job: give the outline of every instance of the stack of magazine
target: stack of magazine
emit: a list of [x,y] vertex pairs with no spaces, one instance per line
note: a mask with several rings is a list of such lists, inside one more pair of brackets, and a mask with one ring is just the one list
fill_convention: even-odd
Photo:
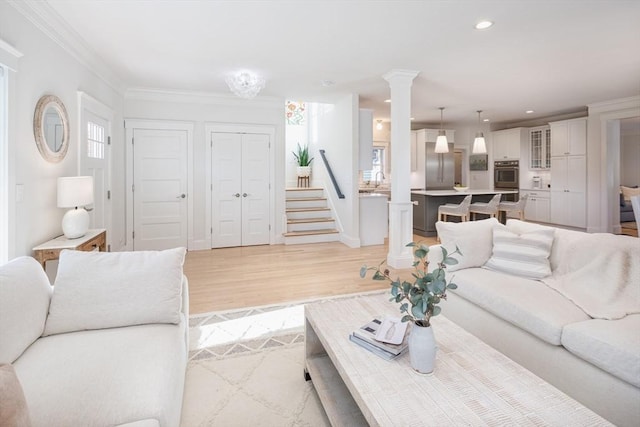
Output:
[[350,340],[373,353],[387,360],[393,359],[404,353],[408,346],[407,339],[407,330],[408,322],[403,323],[399,317],[385,317],[384,319],[376,318],[370,322],[356,330],[349,336]]

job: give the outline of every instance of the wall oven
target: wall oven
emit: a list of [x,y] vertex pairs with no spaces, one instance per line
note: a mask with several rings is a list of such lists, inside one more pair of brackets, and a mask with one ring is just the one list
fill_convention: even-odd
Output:
[[519,161],[515,160],[516,161],[496,161],[494,164],[494,188],[511,189],[519,189]]

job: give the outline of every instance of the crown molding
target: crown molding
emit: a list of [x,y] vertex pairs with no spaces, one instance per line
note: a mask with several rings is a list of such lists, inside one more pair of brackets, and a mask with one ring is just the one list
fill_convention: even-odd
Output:
[[284,98],[274,97],[259,96],[249,100],[240,98],[234,95],[223,94],[197,91],[186,91],[146,88],[130,88],[125,91],[125,100],[136,100],[158,102],[171,102],[178,103],[199,104],[216,105],[264,108],[275,108],[284,109]]
[[612,110],[635,109],[640,109],[640,96],[633,96],[631,97],[617,99],[601,102],[589,104],[587,105],[590,114],[593,113],[598,113],[607,112]]
[[122,81],[111,69],[94,50],[46,1],[38,0],[7,0],[7,2],[32,23],[48,37],[70,54],[74,58],[116,91],[122,93],[126,87]]

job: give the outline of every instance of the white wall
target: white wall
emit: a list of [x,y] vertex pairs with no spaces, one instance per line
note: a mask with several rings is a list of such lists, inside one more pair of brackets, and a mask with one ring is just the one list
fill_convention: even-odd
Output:
[[[19,61],[17,73],[12,73],[11,92],[9,104],[9,157],[12,161],[9,165],[9,228],[10,232],[9,259],[22,255],[31,255],[34,246],[61,234],[61,220],[65,210],[56,208],[56,182],[58,177],[78,175],[78,110],[77,91],[82,90],[114,110],[116,123],[122,124],[122,93],[116,84],[108,84],[67,51],[48,37],[31,22],[6,2],[0,2],[0,37],[25,55]],[[33,134],[33,114],[38,99],[44,94],[53,94],[61,99],[68,112],[70,124],[70,144],[66,159],[56,164],[47,162],[39,154]],[[112,185],[113,202],[112,206],[113,229],[108,237],[110,241],[118,240],[124,229],[124,199],[123,194],[124,176],[114,175]],[[112,137],[112,159],[115,164],[124,162],[123,133],[122,125],[115,125]],[[25,193],[22,201],[16,202],[16,185],[21,185]]]
[[[244,100],[233,96],[161,91],[129,90],[125,96],[124,114],[127,119],[141,119],[186,121],[194,123],[193,150],[193,161],[192,167],[194,185],[192,197],[193,203],[193,214],[189,221],[193,221],[193,240],[199,248],[205,248],[210,242],[210,231],[206,229],[206,193],[210,190],[206,188],[207,160],[205,155],[206,147],[210,140],[205,134],[205,123],[248,124],[271,125],[276,128],[275,143],[271,146],[275,152],[274,177],[275,205],[274,223],[272,227],[273,233],[279,238],[283,232],[281,219],[284,214],[285,162],[285,137],[284,100],[271,98],[265,99]],[[124,174],[124,163],[121,169],[114,170],[114,174]]]
[[[326,194],[337,215],[342,229],[341,240],[350,247],[359,247],[359,197],[358,188],[358,162],[359,158],[358,129],[359,104],[357,95],[348,95],[336,99],[334,103],[328,104],[317,104],[316,114],[310,109],[310,121],[316,121],[310,126],[318,132],[311,131],[310,140],[310,146],[315,156],[317,152],[317,162],[314,166],[314,183],[317,178],[326,189]],[[345,198],[339,199],[319,155],[320,148],[326,150],[326,155],[336,179]]]

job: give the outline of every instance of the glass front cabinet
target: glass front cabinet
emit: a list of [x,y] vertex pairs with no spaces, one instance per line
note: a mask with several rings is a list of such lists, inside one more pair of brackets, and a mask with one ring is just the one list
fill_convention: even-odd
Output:
[[530,163],[529,165],[530,169],[549,169],[551,164],[550,158],[551,150],[551,132],[549,126],[542,126],[540,127],[531,128],[529,133],[530,157]]

